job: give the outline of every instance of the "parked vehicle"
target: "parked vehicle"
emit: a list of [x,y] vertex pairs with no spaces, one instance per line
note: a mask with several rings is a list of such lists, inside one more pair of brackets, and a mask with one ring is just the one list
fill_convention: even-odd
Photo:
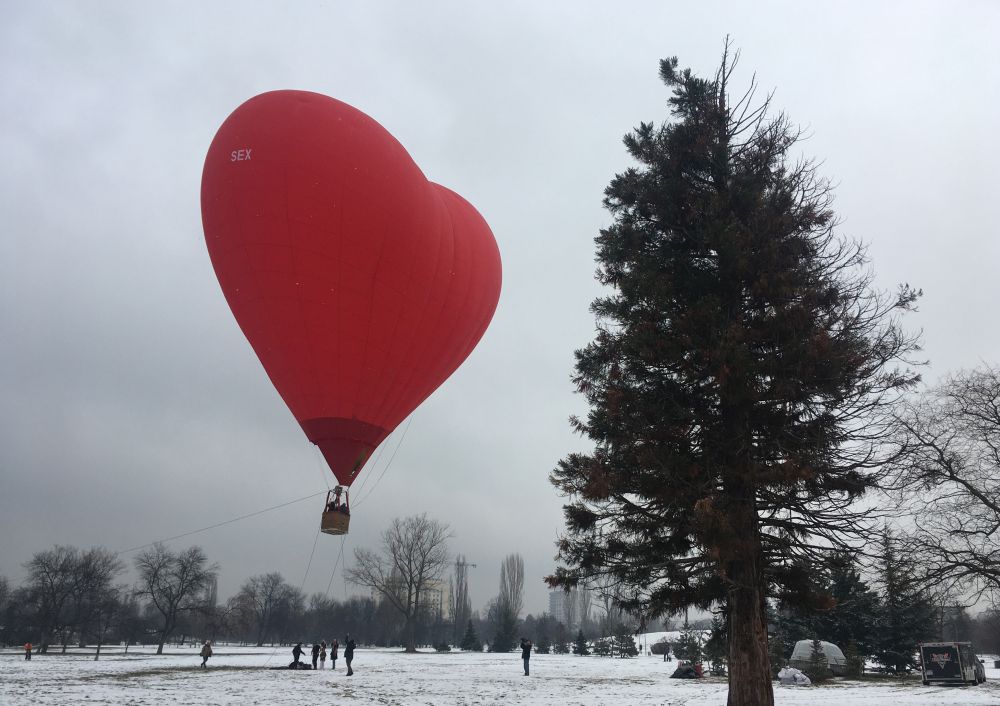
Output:
[[934,642],[920,644],[920,650],[923,684],[937,683],[970,684],[975,685],[985,681],[985,670],[982,661],[977,658],[971,642]]

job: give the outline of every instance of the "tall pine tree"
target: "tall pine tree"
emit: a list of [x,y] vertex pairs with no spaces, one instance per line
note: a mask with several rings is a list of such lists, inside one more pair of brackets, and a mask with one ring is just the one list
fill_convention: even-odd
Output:
[[461,649],[471,651],[482,652],[482,643],[477,635],[475,627],[471,618],[467,622],[467,626],[462,640],[460,644]]
[[683,626],[677,642],[674,646],[674,653],[677,659],[690,662],[700,662],[703,655],[703,643],[701,631],[696,631],[692,630],[689,623],[686,614]]
[[817,683],[830,679],[832,675],[829,664],[829,660],[822,647],[821,642],[818,638],[814,636],[811,643],[810,654],[807,666],[803,669],[812,682]]
[[604,196],[615,221],[597,237],[598,280],[611,291],[591,305],[600,323],[595,340],[577,353],[574,383],[590,404],[589,415],[572,423],[596,445],[592,453],[568,455],[553,472],[550,479],[571,500],[565,508],[567,531],[558,544],[562,565],[549,580],[555,586],[608,577],[624,591],[623,608],[654,617],[692,606],[725,605],[729,620],[730,705],[772,705],[764,602],[771,586],[792,597],[802,592],[803,576],[795,559],[812,558],[825,543],[844,544],[865,527],[852,503],[873,484],[872,472],[882,461],[878,441],[891,429],[890,405],[918,379],[901,361],[917,346],[897,325],[897,314],[911,306],[918,294],[905,286],[890,296],[873,291],[863,246],[836,234],[830,190],[811,163],[790,156],[799,135],[784,115],[768,116],[768,100],[755,106],[753,86],[734,102],[728,94],[734,59],[727,48],[719,69],[710,80],[679,69],[676,57],[660,62],[660,77],[671,90],[672,123],[642,123],[624,141],[637,165],[614,177]]
[[710,662],[710,672],[714,675],[724,675],[725,671],[728,651],[725,630],[725,624],[720,616],[716,615],[712,619],[710,635],[703,645],[703,656]]
[[827,579],[826,592],[832,600],[833,606],[830,610],[819,612],[815,624],[815,632],[821,639],[845,648],[852,643],[860,656],[869,656],[873,653],[877,631],[876,625],[879,607],[879,597],[861,577],[859,568],[853,555],[847,552],[836,552],[831,558]]
[[816,567],[812,582],[813,600],[808,603],[784,602],[778,615],[786,641],[792,644],[801,639],[811,639],[815,636],[844,648],[852,642],[859,656],[871,656],[875,648],[879,610],[879,596],[862,578],[854,555],[849,552],[838,551],[831,554],[825,566]]
[[919,641],[937,639],[936,609],[925,587],[919,582],[913,561],[899,551],[897,540],[889,529],[884,528],[881,539],[881,550],[877,559],[878,578],[881,591],[880,615],[877,622],[875,645],[871,656],[888,671],[898,673],[916,666],[915,658]]

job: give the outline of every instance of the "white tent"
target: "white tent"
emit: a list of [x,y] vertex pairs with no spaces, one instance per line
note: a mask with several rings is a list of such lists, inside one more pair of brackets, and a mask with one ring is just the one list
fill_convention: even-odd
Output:
[[[834,675],[844,675],[846,671],[846,659],[841,649],[836,645],[830,642],[820,641],[821,648]],[[808,666],[812,652],[813,640],[800,640],[794,645],[790,660],[791,665],[801,669]]]

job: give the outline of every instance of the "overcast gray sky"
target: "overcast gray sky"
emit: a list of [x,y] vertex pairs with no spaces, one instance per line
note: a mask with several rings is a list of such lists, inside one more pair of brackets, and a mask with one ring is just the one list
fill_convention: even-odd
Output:
[[[567,417],[585,410],[570,383],[574,351],[593,337],[593,236],[610,221],[600,202],[609,178],[629,165],[620,138],[640,121],[664,121],[668,92],[657,79],[658,59],[671,55],[704,75],[714,71],[727,32],[743,52],[736,82],[746,85],[753,71],[779,107],[811,134],[802,149],[824,162],[822,172],[834,181],[843,234],[867,240],[880,287],[907,281],[926,291],[912,328],[923,328],[929,379],[999,357],[997,199],[1000,4],[985,2],[782,3],[596,2],[40,2],[0,4],[0,573],[19,582],[31,553],[58,543],[122,549],[168,537],[323,490],[332,478],[273,389],[223,299],[204,245],[199,206],[200,175],[208,144],[225,117],[248,97],[273,89],[305,89],[334,96],[373,116],[402,142],[428,177],[465,195],[492,225],[504,262],[504,287],[494,322],[468,361],[391,436],[360,491],[348,538],[320,537],[305,588],[343,598],[348,587],[332,571],[343,545],[345,563],[356,546],[373,546],[391,518],[423,511],[453,527],[452,549],[476,564],[469,586],[477,609],[496,593],[500,560],[519,551],[526,564],[526,610],[537,613],[548,606],[541,577],[551,571],[562,506],[546,475],[564,454],[587,446],[570,432]],[[302,583],[322,504],[317,498],[174,542],[176,548],[198,543],[221,565],[220,594],[228,597],[249,575],[278,570],[294,585]]]

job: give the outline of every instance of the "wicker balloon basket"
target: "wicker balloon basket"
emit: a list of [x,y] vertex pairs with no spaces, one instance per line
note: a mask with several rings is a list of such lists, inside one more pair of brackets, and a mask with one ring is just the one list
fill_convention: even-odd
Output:
[[340,511],[336,510],[322,513],[321,530],[324,533],[334,535],[344,535],[348,533],[350,519],[350,515]]

